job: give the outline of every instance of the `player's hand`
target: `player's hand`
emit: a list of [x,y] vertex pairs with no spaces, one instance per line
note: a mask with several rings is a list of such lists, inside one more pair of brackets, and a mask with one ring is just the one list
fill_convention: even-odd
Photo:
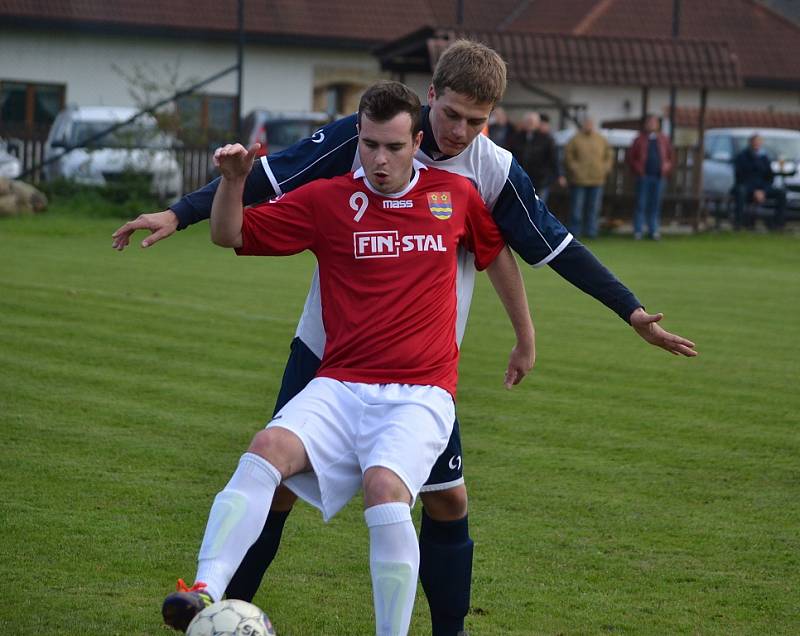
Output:
[[251,170],[257,153],[261,146],[259,143],[253,144],[249,149],[245,149],[243,145],[238,144],[229,144],[216,149],[213,156],[213,161],[215,166],[219,167],[222,177],[232,181],[241,180],[247,177]]
[[764,203],[766,198],[766,194],[764,190],[754,190],[753,195],[753,199],[756,203],[760,204]]
[[698,354],[692,341],[664,330],[658,323],[664,316],[660,313],[654,315],[647,313],[643,308],[639,308],[630,315],[630,323],[639,336],[652,345],[657,346],[672,354],[693,357]]
[[129,243],[131,235],[137,230],[149,230],[150,234],[141,243],[141,247],[146,248],[159,241],[170,236],[177,230],[178,222],[177,216],[172,210],[168,209],[160,212],[139,215],[136,219],[126,223],[115,231],[112,235],[112,247],[121,252]]
[[523,379],[531,370],[535,363],[535,342],[531,340],[530,344],[522,344],[518,342],[512,350],[510,355],[507,369],[505,373],[504,384],[505,388],[509,390],[514,386],[520,383]]

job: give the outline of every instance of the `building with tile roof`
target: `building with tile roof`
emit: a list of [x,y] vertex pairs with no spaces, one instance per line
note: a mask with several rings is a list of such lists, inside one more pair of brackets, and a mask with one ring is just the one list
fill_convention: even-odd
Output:
[[[258,107],[280,110],[351,111],[361,89],[379,76],[392,72],[423,92],[437,48],[402,71],[388,56],[375,56],[427,32],[472,34],[496,46],[509,59],[511,81],[506,101],[513,115],[529,108],[577,114],[591,110],[600,121],[635,120],[644,108],[663,114],[670,86],[677,86],[678,106],[699,109],[700,89],[706,88],[709,109],[798,113],[800,25],[755,0],[680,1],[679,38],[671,38],[674,0],[561,0],[557,3],[522,0],[407,0],[402,3],[374,0],[368,6],[347,0],[244,0],[245,42],[243,112]],[[171,2],[106,0],[4,0],[0,5],[0,128],[20,116],[28,126],[44,121],[63,103],[131,105],[132,79],[166,89],[185,86],[234,64],[237,35],[236,1],[175,0]],[[189,110],[208,123],[235,119],[235,75],[229,75],[207,86]],[[438,37],[439,48],[452,36]]]

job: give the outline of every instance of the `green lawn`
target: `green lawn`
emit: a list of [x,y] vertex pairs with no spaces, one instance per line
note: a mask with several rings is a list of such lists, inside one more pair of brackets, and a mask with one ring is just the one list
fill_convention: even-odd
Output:
[[[513,337],[485,276],[480,277],[462,357],[459,401],[473,535],[476,545],[470,632],[474,635],[589,634],[800,634],[800,401],[797,333],[800,311],[800,241],[796,236],[706,235],[650,243],[608,238],[591,243],[592,250],[634,290],[649,309],[666,312],[664,326],[695,340],[702,355],[690,361],[645,346],[614,314],[572,288],[548,269],[525,272],[537,327],[539,360],[532,376],[511,393],[501,388],[505,361]],[[250,438],[269,415],[314,263],[308,255],[284,259],[240,259],[209,244],[206,227],[194,228],[148,250],[112,251],[110,235],[118,220],[55,215],[0,221],[0,586],[0,631],[4,634],[161,634],[159,604],[179,576],[191,579],[208,509]],[[310,506],[299,505],[287,523],[284,545],[256,601],[271,616],[281,636],[372,634],[367,538],[359,503],[355,501],[327,526]],[[420,592],[411,633],[429,634],[426,601]]]

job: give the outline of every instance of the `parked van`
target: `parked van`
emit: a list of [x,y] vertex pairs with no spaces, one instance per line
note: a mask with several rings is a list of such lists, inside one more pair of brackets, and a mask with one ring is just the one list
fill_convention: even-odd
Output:
[[158,128],[155,118],[147,114],[141,116],[131,123],[113,131],[103,134],[108,129],[131,118],[138,110],[128,107],[85,106],[68,108],[60,112],[54,121],[44,147],[44,159],[61,156],[42,169],[47,180],[62,177],[88,185],[105,185],[131,172],[148,176],[152,182],[151,192],[165,201],[179,197],[183,190],[183,180],[181,168],[172,149],[173,140]]

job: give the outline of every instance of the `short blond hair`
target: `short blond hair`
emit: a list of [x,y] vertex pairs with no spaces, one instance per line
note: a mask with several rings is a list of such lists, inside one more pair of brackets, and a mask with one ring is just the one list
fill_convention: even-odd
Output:
[[438,61],[434,70],[432,83],[437,96],[441,95],[447,88],[481,103],[496,104],[502,97],[506,88],[506,63],[498,53],[484,44],[469,40],[462,39],[456,41],[443,52]]

